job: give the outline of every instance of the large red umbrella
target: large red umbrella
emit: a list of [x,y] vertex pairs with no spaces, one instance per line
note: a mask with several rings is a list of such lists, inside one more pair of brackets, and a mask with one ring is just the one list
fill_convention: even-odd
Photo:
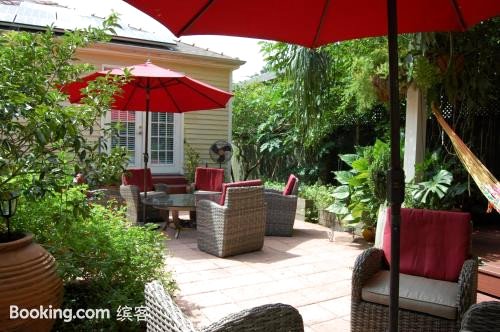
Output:
[[[229,100],[232,94],[191,78],[183,74],[157,66],[148,61],[144,63],[127,67],[93,73],[63,87],[62,90],[69,95],[70,102],[77,103],[84,97],[80,90],[98,77],[103,77],[107,75],[125,75],[125,71],[130,71],[131,79],[122,87],[122,91],[114,95],[113,109],[119,110],[138,111],[146,111],[145,149],[144,154],[144,166],[146,170],[149,158],[148,150],[149,112],[156,112],[179,113],[204,110],[224,108]],[[144,188],[146,188],[146,172],[144,172]],[[144,195],[147,197],[147,190]]]
[[398,328],[399,259],[399,243],[400,207],[404,197],[404,174],[401,168],[399,138],[400,123],[399,117],[397,33],[440,31],[463,31],[475,24],[488,18],[500,15],[500,0],[308,0],[260,0],[246,1],[224,0],[124,0],[153,17],[172,31],[176,36],[200,34],[216,34],[269,39],[298,44],[311,48],[337,41],[374,36],[388,35],[391,130],[391,168],[389,175],[391,186],[390,194],[392,226],[391,247],[390,330],[395,332]]
[[[313,48],[333,42],[366,37],[388,35],[387,19],[387,2],[379,0],[259,0],[245,1],[223,0],[152,0],[148,1],[136,0],[124,0],[128,3],[146,13],[163,24],[176,36],[217,34],[277,40]],[[464,30],[480,21],[496,15],[500,15],[500,5],[498,0],[397,0],[398,33]]]

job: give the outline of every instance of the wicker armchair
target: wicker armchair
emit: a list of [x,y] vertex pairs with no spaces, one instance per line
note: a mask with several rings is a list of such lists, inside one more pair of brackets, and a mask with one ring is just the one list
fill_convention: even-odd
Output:
[[264,242],[265,226],[265,205],[262,186],[249,186],[245,187],[227,187],[227,197],[223,191],[224,206],[208,200],[201,200],[197,206],[197,219],[198,249],[219,257],[225,257],[253,251],[261,250]]
[[197,167],[195,171],[195,182],[186,186],[186,192],[195,194],[195,199],[196,203],[204,199],[210,200],[215,202],[219,201],[221,193],[224,180],[224,169],[219,168]]
[[[127,208],[127,220],[131,223],[144,223],[143,216],[143,211],[144,205],[141,200],[145,193],[140,192],[138,187],[134,185],[120,185],[120,195],[124,200],[126,204]],[[151,206],[146,206],[146,217],[147,221],[162,221],[163,219],[160,214],[160,210],[156,209]],[[157,196],[162,196],[166,195],[166,190],[160,190],[166,185],[160,185],[157,190],[148,192],[148,197]]]
[[[383,250],[375,248],[371,248],[364,251],[357,259],[354,266],[352,281],[351,314],[351,332],[357,331],[361,332],[370,331],[387,331],[389,327],[388,322],[389,310],[389,306],[364,301],[362,298],[362,290],[364,286],[375,274],[385,268]],[[399,309],[399,323],[400,331],[459,331],[460,322],[465,312],[476,300],[477,278],[477,259],[470,259],[465,262],[461,271],[458,284],[459,291],[456,301],[456,305],[458,310],[456,320],[451,320],[414,311]]]
[[[304,330],[302,317],[296,309],[289,305],[277,303],[264,305],[232,314],[202,329],[203,332],[299,332],[305,331]],[[195,332],[197,331],[189,320],[184,315],[171,298],[164,290],[161,284],[157,280],[145,285],[145,302],[148,309],[147,322],[147,332]]]
[[500,301],[488,301],[472,305],[467,311],[464,315],[461,325],[461,331],[466,332],[485,332],[500,331]]
[[270,189],[265,189],[264,195],[267,206],[266,211],[266,230],[265,235],[272,236],[292,236],[297,206],[297,197],[299,181],[295,178],[294,182],[290,189],[290,194],[286,195],[281,191]]
[[[125,201],[127,208],[127,218],[130,223],[144,223],[143,211],[144,205],[141,200],[144,196],[144,192],[141,190],[144,186],[143,178],[144,174],[144,169],[130,169],[122,177],[122,184],[120,187],[120,194]],[[165,184],[152,184],[152,176],[150,170],[148,169],[146,174],[147,178],[147,196],[149,197],[166,195],[168,191],[168,186]],[[147,221],[161,221],[160,211],[150,206],[146,206],[146,215]]]
[[[456,282],[451,281],[400,273],[400,293],[399,326],[401,331],[459,331],[462,318],[471,305],[476,302],[477,278],[478,263],[476,258],[464,260]],[[387,331],[389,326],[388,318],[389,314],[388,279],[389,272],[386,259],[387,251],[376,248],[371,248],[364,251],[356,260],[352,276],[351,317],[351,332],[382,331]],[[409,241],[405,236],[404,232],[411,232],[411,226],[404,217],[402,208],[402,222],[401,233],[402,237],[401,260],[401,266],[406,268],[405,255],[404,241]],[[467,231],[462,222],[452,217],[458,226],[452,230],[457,232],[453,237],[460,237],[466,242],[468,237],[460,235]],[[428,238],[420,240],[423,243],[431,243],[434,239],[447,236],[446,231],[439,234],[428,234]],[[416,262],[421,262],[422,257],[411,251],[411,259],[414,267]],[[449,250],[448,255],[460,258],[461,252]],[[441,259],[442,252],[430,251],[430,254]],[[439,211],[428,211],[424,212],[430,214],[443,213]],[[443,272],[446,268],[444,263],[438,272]],[[389,221],[385,231],[390,230]],[[446,241],[442,241],[444,246],[449,240],[449,236]],[[433,263],[427,261],[426,268]],[[426,226],[420,225],[424,231]],[[414,239],[412,243],[420,242]],[[433,223],[439,227],[440,223]],[[388,239],[384,237],[384,242]]]

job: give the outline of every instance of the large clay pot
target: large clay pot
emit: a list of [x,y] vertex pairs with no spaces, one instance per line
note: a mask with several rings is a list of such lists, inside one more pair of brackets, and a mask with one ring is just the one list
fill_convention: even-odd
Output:
[[375,241],[375,229],[371,227],[368,227],[363,229],[362,234],[363,237],[366,241],[371,243]]
[[33,242],[33,234],[28,234],[17,240],[0,244],[0,331],[50,331],[55,321],[54,319],[9,319],[10,305],[16,305],[21,309],[48,308],[59,308],[62,302],[63,290],[62,281],[56,272],[56,263],[53,257],[41,246]]

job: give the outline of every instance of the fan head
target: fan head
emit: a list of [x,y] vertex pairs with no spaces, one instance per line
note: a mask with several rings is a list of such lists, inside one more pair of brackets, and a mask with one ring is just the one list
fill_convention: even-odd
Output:
[[220,164],[224,163],[230,160],[232,156],[232,147],[230,143],[226,141],[225,141],[220,140],[215,142],[210,146],[209,151],[210,156],[211,160]]

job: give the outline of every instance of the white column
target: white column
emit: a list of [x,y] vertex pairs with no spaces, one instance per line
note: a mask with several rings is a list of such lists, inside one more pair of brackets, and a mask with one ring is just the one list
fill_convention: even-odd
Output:
[[427,118],[425,94],[412,83],[407,90],[407,102],[406,117],[405,134],[404,157],[404,163],[405,181],[409,182],[415,178],[415,165],[422,163],[424,159],[426,135],[426,120]]

